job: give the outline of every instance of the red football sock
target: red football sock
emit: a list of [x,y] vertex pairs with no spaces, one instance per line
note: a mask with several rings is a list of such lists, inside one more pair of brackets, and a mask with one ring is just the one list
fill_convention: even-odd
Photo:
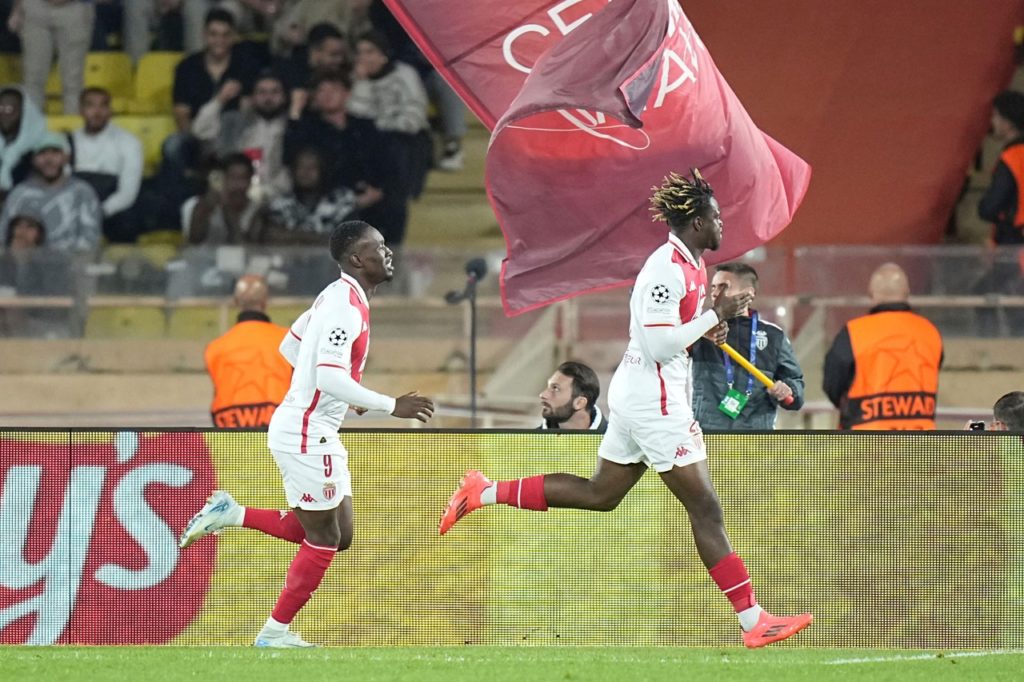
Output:
[[510,481],[500,481],[497,483],[496,502],[519,508],[540,511],[546,511],[548,507],[544,492],[544,475],[536,476]]
[[284,587],[272,612],[272,618],[281,623],[289,624],[298,611],[305,605],[319,585],[337,550],[336,548],[315,546],[303,539],[298,551],[289,568]]
[[724,558],[709,570],[711,576],[719,588],[731,602],[737,614],[738,613],[757,604],[750,578],[742,559],[734,552]]
[[242,525],[247,528],[255,529],[274,537],[298,544],[305,538],[305,532],[296,515],[293,511],[282,511],[270,509],[256,509],[246,507]]

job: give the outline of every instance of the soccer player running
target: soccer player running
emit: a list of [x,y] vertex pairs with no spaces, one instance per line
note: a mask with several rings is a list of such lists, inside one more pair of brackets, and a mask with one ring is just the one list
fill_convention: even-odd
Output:
[[319,294],[312,306],[295,321],[279,348],[294,370],[289,392],[274,413],[269,426],[268,445],[281,472],[290,511],[247,508],[238,504],[226,491],[215,491],[184,529],[179,544],[182,549],[203,536],[234,525],[250,528],[299,545],[276,605],[253,644],[258,647],[292,648],[313,646],[289,629],[289,624],[318,587],[336,552],[349,548],[353,535],[352,489],[346,451],[337,434],[347,410],[380,410],[400,418],[413,418],[426,422],[433,414],[433,401],[414,392],[393,398],[362,387],[360,381],[367,357],[369,338],[369,300],[378,285],[393,278],[392,253],[377,229],[362,221],[347,221],[335,226],[330,236],[330,254],[339,265],[342,275]]
[[707,289],[707,279],[702,252],[719,248],[723,230],[720,208],[711,188],[695,168],[690,180],[671,173],[652,196],[653,214],[671,227],[667,242],[651,254],[638,275],[630,299],[630,342],[611,382],[609,392],[609,428],[601,441],[595,473],[588,479],[565,473],[541,475],[510,481],[493,482],[478,471],[468,471],[444,511],[438,529],[443,536],[460,518],[484,505],[499,503],[539,512],[555,507],[602,511],[612,511],[649,468],[653,468],[687,511],[698,554],[719,588],[731,602],[738,615],[745,645],[754,648],[790,637],[811,623],[811,614],[783,617],[772,616],[757,604],[747,568],[732,548],[725,529],[722,510],[709,474],[702,433],[691,409],[692,381],[691,360],[686,349],[705,334],[716,343],[724,342],[728,329],[723,321],[734,317],[752,301],[750,292],[720,296],[712,309],[701,312]]

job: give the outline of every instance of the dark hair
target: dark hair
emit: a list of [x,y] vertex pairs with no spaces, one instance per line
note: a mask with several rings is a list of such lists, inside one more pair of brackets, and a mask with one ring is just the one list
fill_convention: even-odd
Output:
[[25,214],[17,214],[9,220],[5,243],[5,247],[9,248],[13,240],[15,225],[20,222],[28,222],[37,228],[40,237],[36,243],[37,246],[45,243],[46,239],[46,232],[45,227],[41,220],[33,216]]
[[329,242],[329,249],[331,257],[340,264],[351,253],[354,246],[372,227],[369,223],[359,220],[351,220],[338,223],[331,231]]
[[244,166],[251,175],[255,172],[254,166],[252,160],[245,154],[241,152],[234,152],[226,155],[220,159],[219,167],[226,172],[231,166]]
[[1024,391],[1014,391],[1004,395],[997,400],[993,408],[993,415],[995,419],[1005,424],[1008,430],[1015,431],[1024,431]]
[[322,22],[314,25],[307,31],[307,44],[309,49],[319,49],[326,40],[332,39],[336,39],[344,41],[345,36],[334,23]]
[[697,168],[691,168],[692,181],[673,172],[665,178],[661,187],[652,187],[654,193],[651,198],[651,209],[655,219],[667,222],[671,228],[684,228],[696,217],[703,216],[710,207],[714,195],[711,187],[703,178]]
[[278,71],[272,68],[265,68],[259,72],[257,76],[253,81],[253,85],[265,80],[273,80],[279,83],[284,89],[284,80]]
[[352,85],[350,76],[343,71],[335,70],[320,70],[313,74],[310,81],[310,90],[315,90],[323,83],[335,83],[340,84],[348,90],[351,90]]
[[369,30],[359,36],[356,42],[369,42],[378,48],[390,61],[394,57],[391,43],[385,34],[378,30]]
[[15,87],[3,87],[0,91],[0,97],[7,95],[12,95],[16,97],[23,102],[24,100],[24,95],[22,91]]
[[229,11],[222,8],[215,7],[207,12],[204,21],[204,27],[208,27],[212,23],[218,22],[228,24],[233,30],[236,26],[235,16]]
[[90,86],[83,89],[80,95],[79,102],[84,102],[87,96],[96,94],[104,96],[109,103],[111,99],[111,95],[109,91],[104,88],[96,86]]
[[1024,132],[1024,94],[1011,90],[1000,92],[993,100],[993,107],[998,114],[1008,121],[1021,132]]
[[326,163],[324,152],[318,147],[310,145],[304,145],[297,150],[291,158],[287,165],[293,174],[298,163],[299,158],[306,156],[311,156],[317,159],[322,171],[325,169]]
[[556,371],[572,379],[572,395],[573,399],[581,396],[587,399],[588,403],[587,408],[592,411],[600,394],[600,382],[594,370],[587,365],[576,361],[568,361],[559,365]]
[[750,281],[755,291],[758,289],[758,275],[755,269],[751,266],[745,263],[739,262],[730,262],[717,265],[716,272],[724,272],[733,274],[740,277],[744,277]]

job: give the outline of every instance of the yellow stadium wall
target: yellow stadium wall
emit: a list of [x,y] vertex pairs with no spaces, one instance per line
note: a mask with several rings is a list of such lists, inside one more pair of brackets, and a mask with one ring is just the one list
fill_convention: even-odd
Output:
[[[328,645],[394,645],[405,644],[738,645],[736,619],[696,557],[684,512],[651,472],[612,514],[554,510],[542,514],[504,508],[485,509],[466,518],[442,539],[435,531],[440,511],[464,469],[474,466],[499,479],[560,470],[586,475],[593,469],[598,436],[531,433],[406,431],[343,432],[354,485],[355,541],[333,564],[322,586],[295,622],[305,638]],[[774,612],[813,611],[817,621],[799,641],[804,645],[835,646],[988,648],[1024,646],[1022,544],[1024,537],[1024,448],[1019,437],[969,433],[849,434],[802,432],[739,436],[709,434],[710,463],[733,542],[750,568],[759,600]],[[182,645],[248,645],[272,607],[295,547],[251,530],[229,530],[183,551],[164,584],[118,591],[92,584],[101,564],[123,564],[132,576],[153,576],[145,556],[167,556],[168,530],[176,535],[215,483],[246,505],[277,508],[285,505],[278,474],[261,432],[155,432],[149,433],[0,431],[5,481],[0,541],[8,553],[23,548],[23,560],[0,563],[0,642],[37,641],[58,627],[40,628],[31,613],[14,618],[39,591],[26,577],[51,549],[60,499],[70,499],[67,469],[88,465],[86,473],[108,472],[76,597],[63,617],[52,607],[46,617],[67,623],[56,642],[161,641]],[[24,523],[11,509],[28,499],[33,513],[28,540],[18,535]],[[42,471],[37,495],[13,491],[13,481],[31,481],[34,470]],[[180,476],[170,484],[130,485],[144,467],[148,476]],[[122,520],[142,541],[121,538],[105,512]],[[140,638],[135,622],[164,623]],[[145,504],[136,512],[127,489],[136,490]],[[106,512],[107,489],[119,512]],[[87,558],[109,544],[104,559]],[[194,603],[194,614],[173,600]],[[182,468],[194,473],[184,484]]]

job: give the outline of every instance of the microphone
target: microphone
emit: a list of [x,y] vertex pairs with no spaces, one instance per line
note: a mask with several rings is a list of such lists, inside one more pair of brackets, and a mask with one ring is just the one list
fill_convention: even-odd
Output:
[[465,266],[465,271],[468,277],[476,281],[483,279],[487,272],[487,264],[485,259],[477,257],[467,262]]
[[465,266],[465,270],[467,277],[466,288],[461,292],[453,290],[446,293],[445,300],[448,304],[456,304],[470,297],[475,288],[477,283],[485,277],[488,269],[486,259],[478,257],[468,261]]

